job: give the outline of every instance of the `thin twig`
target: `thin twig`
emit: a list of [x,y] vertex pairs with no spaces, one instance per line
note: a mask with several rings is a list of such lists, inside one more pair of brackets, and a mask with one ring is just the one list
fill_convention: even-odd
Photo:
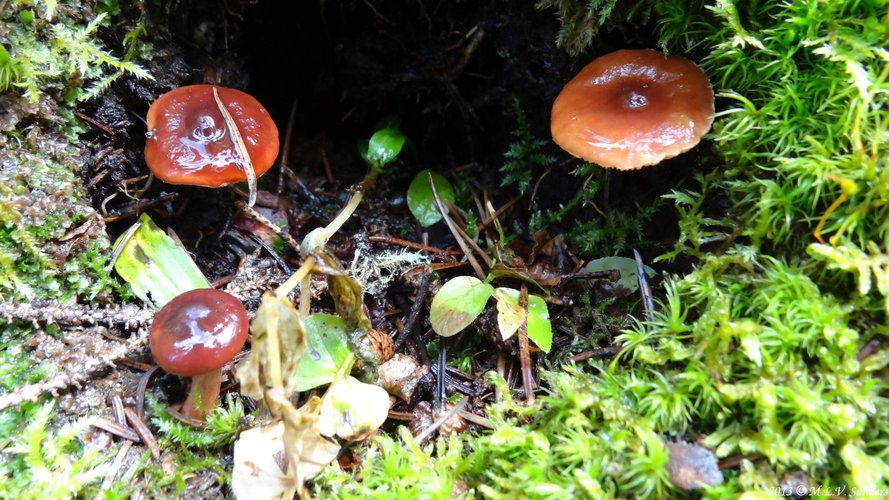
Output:
[[445,382],[446,362],[446,352],[447,348],[446,343],[446,337],[440,336],[439,339],[439,346],[438,367],[439,367],[436,378],[436,388],[433,403],[433,410],[436,414],[441,411],[446,397],[446,386]]
[[135,233],[142,225],[142,221],[138,221],[130,227],[124,234],[113,249],[105,269],[107,271],[111,270],[125,247]]
[[481,231],[486,229],[488,225],[492,223],[494,219],[498,217],[520,200],[520,198],[512,198],[512,199],[495,211],[492,216],[486,219],[480,224],[479,224],[477,229]]
[[421,444],[444,423],[458,413],[465,407],[469,400],[469,397],[463,397],[456,405],[425,429],[422,433],[415,437],[415,441],[417,444]]
[[602,359],[611,357],[617,355],[623,347],[622,343],[579,353],[570,357],[570,360],[577,363],[591,359]]
[[136,389],[136,410],[137,414],[140,418],[144,418],[144,403],[146,391],[151,379],[160,368],[157,366],[153,366],[142,375]]
[[437,209],[438,209],[450,230],[481,281],[485,279],[485,274],[481,267],[472,254],[470,249],[460,234],[459,230],[448,215],[443,206],[436,189],[431,172],[428,173],[428,180],[433,196],[433,200]]
[[739,454],[728,457],[719,461],[718,468],[721,470],[739,467],[744,460],[753,462],[761,460],[765,458],[765,455],[755,453],[749,455]]
[[462,410],[457,413],[461,418],[481,427],[488,429],[494,429],[494,427],[489,420],[473,413],[466,411]]
[[99,417],[94,417],[90,423],[91,427],[92,426],[110,433],[118,437],[138,443],[142,441],[138,433],[132,429],[124,425]]
[[278,255],[276,251],[269,246],[263,239],[245,228],[238,226],[234,226],[235,231],[236,230],[244,236],[250,239],[265,251],[272,258],[285,274],[291,274],[292,270],[288,264]]
[[132,441],[125,441],[121,446],[106,474],[101,485],[101,491],[106,491],[110,488],[122,465],[124,460],[132,445]]
[[257,192],[257,182],[255,170],[250,156],[241,134],[236,123],[226,107],[222,102],[218,94],[217,87],[213,85],[212,89],[215,102],[229,130],[229,134],[235,147],[237,153],[241,160],[248,185],[249,191],[247,204],[251,207],[255,204]]
[[620,278],[620,272],[615,269],[613,270],[583,272],[563,274],[559,276],[562,279],[607,279],[608,281],[617,282]]
[[251,207],[240,202],[235,205],[249,216],[267,227],[271,230],[293,249],[298,253],[300,250],[300,245],[291,235],[283,230],[267,218]]
[[392,236],[381,235],[383,236],[369,236],[368,241],[372,242],[392,244],[425,251],[427,252],[434,253],[452,255],[463,255],[463,253],[459,251],[442,249],[406,240],[405,240]]
[[78,112],[74,112],[74,115],[88,124],[97,129],[103,132],[111,138],[114,139],[116,136],[115,132],[110,128],[100,123],[96,120],[82,113]]
[[150,430],[142,419],[132,408],[126,408],[125,413],[130,424],[135,430],[143,442],[147,445],[155,459],[160,458],[160,451],[156,440]]
[[398,335],[394,343],[394,350],[398,351],[404,342],[412,333],[415,327],[427,293],[428,291],[432,275],[431,269],[427,269],[421,279],[417,292],[416,298],[405,321],[403,330]]
[[640,254],[635,249],[633,250],[638,278],[640,293],[642,298],[645,316],[648,321],[654,321],[654,306],[651,289],[648,282],[645,272],[645,268]]
[[523,386],[527,404],[533,403],[534,399],[534,393],[532,387],[532,380],[531,363],[527,333],[528,316],[529,314],[527,285],[522,282],[519,300],[519,306],[525,313],[525,317],[517,332],[519,348],[519,353]]
[[277,191],[277,195],[279,196],[283,193],[285,173],[288,169],[287,163],[291,144],[291,138],[297,109],[298,99],[294,99],[289,115],[287,129],[286,128],[284,143],[282,148],[281,155]]
[[152,200],[139,200],[133,203],[128,204],[119,210],[109,213],[101,218],[105,222],[111,222],[139,215],[149,209],[161,204],[177,199],[180,195],[175,192],[164,194]]
[[115,421],[122,426],[126,426],[126,419],[124,411],[124,406],[121,398],[118,394],[114,394],[111,398],[111,403],[112,411],[115,417]]

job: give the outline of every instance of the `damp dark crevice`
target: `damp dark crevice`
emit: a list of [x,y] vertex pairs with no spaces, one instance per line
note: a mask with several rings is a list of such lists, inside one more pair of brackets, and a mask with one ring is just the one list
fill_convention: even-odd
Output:
[[[633,34],[604,32],[587,56],[571,57],[554,45],[560,24],[550,11],[537,11],[531,2],[376,2],[354,1],[302,2],[225,2],[185,0],[172,7],[149,7],[145,15],[153,55],[148,64],[157,81],[124,81],[88,107],[87,113],[121,123],[120,160],[106,182],[94,184],[90,197],[97,208],[128,178],[147,173],[142,156],[144,125],[138,121],[156,96],[176,86],[212,81],[251,92],[270,112],[283,137],[294,100],[298,105],[287,163],[308,187],[341,194],[362,177],[365,167],[356,151],[357,140],[368,137],[381,119],[396,116],[410,141],[397,168],[391,169],[370,195],[365,212],[379,218],[411,219],[403,204],[404,191],[415,172],[425,167],[446,172],[459,166],[480,187],[486,185],[496,206],[518,194],[501,186],[498,170],[515,130],[514,101],[519,101],[537,137],[549,138],[549,108],[562,86],[594,56],[624,47],[656,47],[648,29]],[[195,248],[200,264],[213,277],[232,271],[234,258],[220,259],[223,234],[233,213],[231,196],[227,191],[171,186],[156,181],[145,197],[158,197],[175,191],[177,198],[150,212],[163,224],[174,229],[189,249]],[[618,209],[650,203],[699,170],[701,153],[697,151],[645,172],[613,173],[610,198]],[[552,209],[566,203],[583,179],[572,176],[567,162],[545,178],[538,193],[537,206]],[[316,215],[340,203],[339,196],[326,199],[327,207],[313,207],[302,187],[289,186],[284,194]],[[652,239],[665,240],[675,237],[673,211],[666,210],[652,229]],[[370,217],[364,227],[357,221],[349,230],[412,225],[408,221],[375,223]],[[336,174],[334,185],[327,185],[321,154]],[[554,232],[566,230],[589,208],[581,208]],[[108,224],[112,237],[123,231],[132,219]],[[273,168],[262,183],[274,191],[278,173]],[[553,144],[549,151],[563,161],[569,158]],[[127,200],[120,196],[104,208],[113,210]]]

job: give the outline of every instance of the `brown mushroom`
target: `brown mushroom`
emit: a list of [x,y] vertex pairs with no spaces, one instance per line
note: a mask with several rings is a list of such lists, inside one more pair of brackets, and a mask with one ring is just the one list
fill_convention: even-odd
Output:
[[630,170],[655,164],[693,148],[710,129],[714,113],[713,94],[706,74],[692,62],[681,57],[662,54],[652,50],[619,50],[595,59],[567,84],[554,102],[551,118],[552,139],[567,152],[603,167]]
[[181,413],[191,419],[202,420],[215,406],[218,399],[221,385],[222,367],[231,361],[242,348],[246,340],[249,326],[246,310],[240,301],[228,293],[213,289],[196,289],[178,295],[159,310],[152,324],[150,334],[150,349],[157,364],[166,372],[175,375],[192,377],[192,387],[186,400],[182,406]]
[[239,154],[236,139],[220,109],[220,103],[225,106],[248,152],[256,179],[266,172],[275,161],[279,148],[278,130],[265,108],[253,97],[239,90],[208,85],[193,85],[175,89],[160,96],[150,107],[147,116],[147,125],[150,132],[144,151],[146,162],[154,175],[166,183],[213,187],[217,187],[248,180],[247,166]]

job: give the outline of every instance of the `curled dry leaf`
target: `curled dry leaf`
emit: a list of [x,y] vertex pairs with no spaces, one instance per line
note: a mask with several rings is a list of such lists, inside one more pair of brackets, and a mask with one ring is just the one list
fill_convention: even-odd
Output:
[[[283,420],[282,440],[287,460],[286,474],[293,478],[297,491],[301,496],[305,496],[304,482],[313,477],[336,456],[340,448],[338,444],[323,437],[318,429],[319,409],[319,400],[315,398],[297,410],[290,401],[290,396],[296,391],[298,367],[306,347],[305,331],[297,311],[286,297],[267,292],[251,326],[252,336],[252,351],[250,357],[238,367],[237,374],[245,395],[264,401],[272,416]],[[256,500],[260,493],[252,490],[249,484],[238,497]],[[265,449],[254,450],[274,458],[281,450],[276,444]]]
[[286,473],[289,463],[285,456],[283,439],[284,423],[280,421],[271,425],[253,428],[242,432],[234,445],[234,463],[231,480],[233,493],[238,499],[292,499],[297,490],[295,476]]
[[380,366],[378,371],[379,379],[379,385],[391,394],[409,403],[411,398],[421,379],[429,370],[425,367],[419,364],[413,357],[396,353],[392,359]]
[[316,254],[330,271],[328,275],[328,290],[334,301],[337,313],[342,320],[348,333],[349,342],[353,352],[357,357],[366,363],[375,366],[379,364],[379,360],[371,345],[367,335],[372,325],[364,310],[363,303],[363,294],[360,284],[354,279],[346,275],[341,265],[335,257],[325,253]]
[[[255,399],[262,400],[269,389],[279,389],[290,395],[297,390],[298,366],[306,348],[306,338],[304,328],[297,311],[286,297],[279,297],[271,293],[266,293],[251,325],[251,355],[238,367],[237,374],[242,393]],[[269,405],[273,415],[278,413]]]

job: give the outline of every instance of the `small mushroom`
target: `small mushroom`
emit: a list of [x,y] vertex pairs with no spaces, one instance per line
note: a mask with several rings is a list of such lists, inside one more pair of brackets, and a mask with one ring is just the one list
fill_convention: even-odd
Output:
[[230,294],[214,289],[197,289],[180,294],[165,305],[156,315],[150,330],[150,349],[157,364],[166,372],[175,375],[192,377],[192,386],[188,396],[181,409],[181,413],[187,417],[202,421],[215,406],[219,396],[223,366],[230,362],[242,348],[246,340],[249,327],[248,316],[242,303]]
[[270,168],[278,155],[279,143],[277,127],[264,107],[253,97],[239,90],[208,85],[193,85],[178,88],[162,95],[150,106],[147,116],[149,134],[144,153],[147,165],[155,176],[167,183],[211,187],[221,187],[229,184],[248,180],[250,166],[241,157],[236,143],[237,139],[227,125],[228,121],[221,111],[219,106],[225,106],[249,155],[256,179]]
[[662,54],[652,50],[619,50],[595,59],[567,84],[554,102],[551,118],[552,138],[559,146],[573,155],[607,168],[631,170],[655,164],[693,148],[710,129],[714,115],[713,93],[706,74],[692,62],[681,57]]

